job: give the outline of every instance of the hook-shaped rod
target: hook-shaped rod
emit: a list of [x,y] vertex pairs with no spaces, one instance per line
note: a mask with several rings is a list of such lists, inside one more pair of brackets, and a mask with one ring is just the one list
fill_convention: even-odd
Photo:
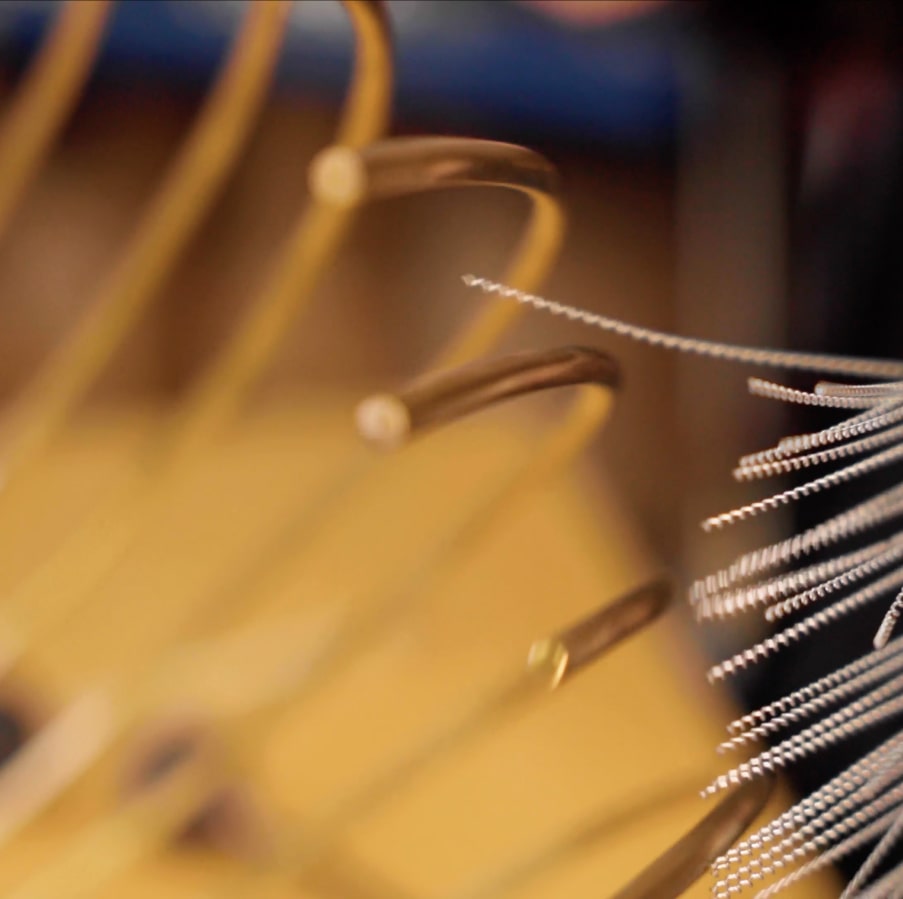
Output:
[[[331,262],[357,216],[357,206],[330,201],[313,191],[313,201],[304,211],[277,254],[261,288],[224,347],[220,350],[168,424],[163,444],[167,457],[157,473],[157,479],[176,477],[239,408],[246,394],[266,369],[292,323],[310,303],[318,279]],[[337,135],[338,147],[352,153],[371,144],[383,135],[389,120],[393,75],[392,42],[384,7],[380,0],[341,0],[355,31],[355,60],[351,83],[342,112]]]
[[[315,191],[316,200],[301,242],[302,256],[287,253],[283,262],[302,266],[293,272],[281,268],[230,345],[176,415],[171,426],[171,449],[154,476],[141,482],[138,493],[116,498],[112,508],[103,508],[13,593],[8,602],[39,630],[56,625],[95,595],[103,578],[123,559],[147,520],[167,510],[168,487],[180,483],[179,477],[233,406],[274,347],[288,321],[283,316],[305,291],[296,275],[302,275],[308,287],[319,268],[318,255],[326,244],[306,240],[327,233],[315,227],[319,215],[349,215],[348,209]],[[493,184],[545,197],[555,184],[554,171],[544,159],[531,151],[490,141],[438,138],[388,140],[359,151],[341,148],[367,167],[368,176],[379,186],[369,200],[398,191]],[[206,616],[211,610],[223,615],[257,595],[256,580],[266,579],[268,584],[287,573],[279,564],[290,560],[289,577],[298,559],[296,535],[305,536],[312,520],[318,519],[322,510],[318,504],[289,521],[274,540],[272,553],[266,553],[236,578],[231,571],[225,597],[216,590],[189,611],[194,625],[207,623]],[[327,506],[350,490],[368,467],[354,470],[337,485],[329,484],[325,493]]]
[[615,893],[612,899],[677,899],[710,869],[711,865],[735,843],[764,809],[773,791],[776,778],[768,775],[743,784],[726,796],[690,831],[663,853],[642,872]]
[[[314,280],[350,222],[347,212],[317,202],[303,214],[296,232],[288,238],[264,288],[235,334],[164,427],[164,434],[148,464],[134,482],[95,512],[11,592],[6,608],[21,612],[31,632],[59,623],[93,597],[103,579],[129,551],[146,520],[166,509],[171,490],[228,416],[262,370],[301,301],[308,295]],[[347,0],[345,4],[357,31],[359,56],[340,133],[348,133],[356,140],[375,137],[386,121],[391,80],[391,46],[381,3],[372,0]],[[272,4],[251,4],[257,16]],[[365,83],[375,78],[380,82],[376,85]],[[286,11],[280,0],[283,20]]]
[[[536,284],[544,281],[560,250],[567,221],[557,195],[558,177],[553,167],[537,153],[515,145],[473,139],[430,137],[422,138],[399,138],[355,152],[338,146],[325,150],[313,161],[309,175],[313,193],[339,205],[355,206],[365,198],[370,200],[435,189],[481,185],[512,188],[526,194],[531,200],[530,216],[522,238],[506,270],[505,283]],[[442,368],[462,365],[489,351],[519,315],[517,307],[498,304],[488,307],[441,349],[435,365]]]
[[[507,682],[491,691],[461,716],[449,722],[372,781],[319,817],[293,829],[281,839],[273,862],[278,865],[278,874],[271,870],[269,876],[277,876],[288,886],[303,879],[317,866],[338,864],[333,859],[341,838],[347,830],[405,787],[412,778],[512,716],[533,706],[536,700],[568,683],[576,674],[604,656],[631,635],[645,628],[666,610],[672,595],[671,585],[665,580],[656,580],[638,588],[582,618],[563,630],[533,643],[527,654],[526,665]],[[238,745],[248,740],[239,733],[237,737]]]
[[613,389],[618,385],[618,369],[613,360],[595,351],[575,346],[547,351],[517,354],[457,369],[451,372],[432,373],[417,380],[396,394],[380,394],[364,400],[358,407],[356,414],[358,431],[365,440],[382,449],[397,449],[417,434],[434,427],[451,422],[500,402],[549,389],[584,384],[593,384]]
[[62,426],[171,271],[200,224],[238,158],[262,102],[277,57],[288,14],[288,3],[280,1],[251,5],[226,62],[197,121],[130,241],[102,284],[74,332],[51,355],[27,388],[19,395],[5,422],[5,440],[0,461],[7,487],[14,476],[45,447]]
[[[0,672],[27,661],[29,652],[46,629],[62,625],[90,596],[98,581],[128,549],[146,512],[168,496],[160,487],[160,477],[174,477],[192,449],[201,446],[230,403],[239,384],[244,386],[259,369],[274,338],[282,332],[282,317],[305,293],[303,281],[318,270],[317,259],[338,235],[327,224],[333,210],[319,203],[304,213],[294,235],[288,239],[270,279],[240,333],[213,365],[211,374],[191,396],[168,430],[167,452],[157,453],[148,477],[142,477],[136,486],[100,509],[7,597],[0,654]],[[157,222],[165,221],[185,198],[209,144],[230,137],[236,151],[241,131],[249,129],[253,104],[262,100],[266,68],[274,66],[280,33],[286,25],[289,3],[254,3],[215,91],[165,192],[171,201],[157,203]],[[388,117],[392,78],[391,44],[383,4],[377,0],[343,0],[357,37],[354,72],[339,130],[339,138],[353,144],[369,142],[380,134]],[[8,839],[72,782],[113,740],[131,716],[122,717],[121,692],[114,690],[116,712],[94,728],[97,734],[86,757],[73,766],[56,765],[41,778],[42,788],[27,802],[16,802],[9,822],[0,815],[0,844]],[[9,795],[20,796],[21,779],[5,769],[0,772],[0,810]],[[20,758],[39,768],[48,761],[43,742],[35,743],[35,757],[31,762],[32,744],[24,746]],[[48,740],[55,747],[64,747],[70,730],[63,726],[59,737]],[[215,147],[210,161],[225,166],[222,150]],[[102,322],[87,335],[89,346]],[[160,260],[144,259],[152,269]],[[66,708],[58,716],[66,722]]]
[[[555,193],[558,178],[553,167],[538,154],[520,147],[483,140],[426,137],[422,138],[392,138],[362,148],[332,147],[320,154],[310,167],[311,192],[327,214],[345,215],[362,203],[376,201],[405,193],[447,188],[493,186],[524,193],[531,199],[532,209],[530,222],[509,270],[528,271],[523,277],[532,284],[545,275],[558,249],[564,217]],[[292,579],[308,537],[373,468],[368,456],[329,482],[313,501],[288,519],[260,555],[248,561],[239,572],[230,571],[221,589],[214,591],[198,608],[217,611],[222,616]],[[478,340],[467,355],[476,354],[489,344]],[[211,379],[211,389],[224,379]],[[279,328],[273,325],[268,331],[275,336]],[[451,358],[451,343],[443,354]],[[490,343],[502,333],[495,329]],[[536,220],[545,224],[537,231]]]
[[[616,366],[607,355],[589,348],[569,347],[561,349],[524,353],[440,373],[390,398],[386,394],[363,401],[356,417],[366,440],[377,434],[382,446],[400,444],[399,434],[409,437],[416,422],[448,425],[462,415],[508,400],[556,387],[578,387],[578,396],[565,421],[551,432],[524,465],[465,514],[414,570],[405,571],[400,579],[353,600],[343,619],[327,628],[325,638],[315,641],[302,665],[296,652],[292,668],[301,679],[292,686],[293,706],[297,706],[300,696],[344,668],[364,649],[388,634],[413,602],[423,599],[486,535],[502,512],[576,455],[595,432],[609,410],[618,379]],[[321,611],[307,612],[313,634],[322,630]],[[394,419],[388,428],[397,428],[387,440],[386,419]]]

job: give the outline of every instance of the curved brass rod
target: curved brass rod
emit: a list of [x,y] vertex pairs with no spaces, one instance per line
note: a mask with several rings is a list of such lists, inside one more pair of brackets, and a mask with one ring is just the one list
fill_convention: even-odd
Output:
[[[768,777],[743,785],[736,791],[723,799],[708,815],[631,882],[616,893],[614,899],[667,899],[681,895],[707,871],[715,860],[734,844],[765,807],[772,789],[772,782]],[[667,792],[634,803],[620,813],[608,812],[584,824],[527,858],[511,864],[477,884],[446,894],[445,899],[502,899],[569,857],[586,852],[592,847],[616,835],[618,829],[627,823],[640,821],[662,809],[698,795],[689,782],[672,786]]]
[[363,438],[381,449],[396,449],[420,432],[455,420],[505,400],[549,389],[590,383],[610,388],[617,388],[619,376],[615,362],[598,352],[578,347],[567,347],[548,351],[522,353],[457,369],[450,373],[432,373],[417,380],[397,394],[382,394],[367,399],[359,405],[356,415],[358,430]]
[[[379,200],[407,192],[490,185],[525,193],[533,203],[530,223],[508,272],[510,277],[536,284],[546,273],[559,249],[564,217],[555,193],[558,178],[553,167],[540,155],[520,147],[484,140],[427,137],[423,138],[393,138],[361,148],[331,147],[321,153],[310,166],[311,191],[326,216],[347,216],[363,202]],[[329,482],[315,500],[286,522],[262,555],[248,561],[243,570],[230,573],[221,590],[215,591],[200,606],[224,616],[269,589],[274,589],[292,576],[308,536],[340,499],[350,494],[372,467],[368,456]],[[478,353],[502,333],[484,322],[477,329],[485,338],[464,341],[471,347],[466,356]],[[208,395],[217,391],[228,378],[211,378]],[[281,320],[266,330],[274,336],[284,324]],[[289,295],[297,297],[299,285],[293,282]],[[442,355],[452,359],[452,343]]]
[[[505,276],[517,282],[535,284],[544,278],[559,250],[564,226],[564,213],[556,196],[557,172],[542,156],[518,146],[490,141],[459,138],[424,137],[420,138],[393,138],[361,148],[332,146],[321,152],[311,165],[309,177],[312,194],[321,205],[325,215],[346,216],[361,204],[409,192],[477,186],[495,186],[524,193],[532,201],[529,223]],[[305,541],[339,500],[349,495],[373,467],[366,457],[329,482],[313,501],[286,522],[263,553],[229,576],[220,590],[214,591],[202,604],[203,610],[216,610],[221,617],[292,578],[302,554]],[[491,345],[513,319],[506,314],[500,319],[497,314],[501,306],[493,306],[459,337],[452,340],[440,354],[442,360],[470,359]],[[278,327],[268,329],[274,335]]]
[[[313,196],[332,209],[354,208],[358,204],[416,191],[477,186],[495,186],[522,192],[531,199],[531,216],[521,244],[507,270],[513,280],[534,284],[544,278],[558,252],[564,228],[564,215],[556,195],[558,178],[555,169],[541,156],[522,147],[490,141],[458,138],[427,137],[423,138],[394,138],[359,149],[333,146],[322,152],[311,165],[310,179]],[[230,575],[226,587],[201,604],[204,610],[215,608],[222,615],[290,577],[299,560],[298,550],[313,527],[339,499],[349,494],[371,468],[364,462],[342,474],[336,482],[330,482],[314,503],[287,522],[263,555],[252,560],[243,571]],[[452,340],[439,355],[443,360],[474,357],[496,341],[512,319],[496,317],[497,307],[492,307],[460,336]]]
[[173,268],[183,249],[196,231],[237,159],[251,128],[276,61],[289,6],[280,0],[273,3],[251,4],[245,22],[199,118],[154,199],[114,268],[109,272],[73,334],[52,353],[30,385],[21,393],[6,420],[6,437],[2,460],[6,485],[44,447],[58,431]]
[[316,822],[308,822],[291,837],[301,848],[293,850],[286,873],[293,878],[301,876],[354,824],[404,787],[417,774],[492,728],[511,715],[531,707],[538,698],[561,687],[593,662],[600,659],[634,633],[645,628],[666,610],[673,592],[668,581],[658,580],[645,585],[596,610],[560,632],[534,642],[529,650],[525,668],[505,684],[495,689],[458,719],[448,723],[389,769],[351,796],[341,801]]
[[775,779],[767,775],[743,784],[723,799],[690,831],[625,886],[616,892],[611,899],[672,899],[680,896],[704,874],[716,859],[731,847],[764,809],[773,791]]
[[[147,512],[167,497],[159,481],[177,477],[195,449],[199,449],[266,360],[289,316],[308,293],[314,279],[350,221],[347,213],[317,202],[302,217],[286,243],[257,302],[236,337],[215,360],[210,371],[172,419],[162,452],[156,452],[147,476],[95,514],[7,598],[5,639],[0,642],[0,675],[28,657],[29,649],[46,629],[65,624],[70,614],[89,598],[100,577],[126,552]],[[7,805],[15,811],[0,818],[0,844],[6,841],[77,777],[115,738],[132,716],[121,717],[122,703],[116,703],[116,708],[86,730],[80,719],[65,726],[67,709],[60,713],[60,735],[35,744],[35,759],[26,745],[17,766],[0,770],[0,809]],[[353,143],[370,141],[384,129],[388,114],[392,75],[391,46],[383,5],[379,0],[343,0],[357,35],[354,73],[338,137]],[[266,21],[284,26],[289,6],[280,2],[251,4],[249,15],[256,17],[257,38],[248,23],[217,88],[221,118],[238,99],[229,93],[251,93],[249,59],[239,66],[241,53],[263,57],[261,25]],[[90,748],[71,766],[57,764],[41,778],[42,790],[22,799],[20,768],[47,764],[46,744],[62,748],[70,738],[72,726],[81,735],[92,729]],[[213,100],[208,102],[206,139],[195,129],[197,152],[212,135],[217,120]],[[196,153],[184,161],[187,169],[197,162]],[[275,42],[269,52],[275,61]],[[80,749],[85,741],[72,740]]]
[[515,189],[533,195],[547,196],[556,193],[558,179],[554,168],[539,154],[521,146],[480,139],[433,136],[420,137],[395,137],[357,150],[340,146],[329,147],[319,153],[311,163],[309,181],[313,193],[322,200],[338,206],[356,207],[363,203],[437,189],[484,185]]
[[[163,436],[138,481],[94,513],[7,597],[7,606],[21,611],[30,630],[53,626],[91,598],[105,575],[125,556],[147,519],[165,510],[170,491],[239,403],[276,348],[287,327],[351,223],[351,213],[318,201],[301,215],[300,222],[285,243],[262,290],[230,340],[164,426]],[[376,136],[387,118],[391,79],[391,47],[382,5],[374,0],[347,0],[346,5],[358,34],[358,58],[340,133],[358,141]],[[251,4],[252,11],[267,10],[272,4]],[[281,20],[286,16],[280,0]]]
[[0,238],[6,233],[12,216],[26,190],[49,154],[52,146],[81,95],[100,46],[102,37],[113,6],[112,0],[69,0],[59,13],[50,35],[44,42],[25,76],[0,129]]
[[[492,728],[507,718],[531,707],[536,700],[561,687],[580,671],[603,657],[631,635],[651,624],[668,606],[672,593],[670,584],[662,579],[647,584],[594,611],[560,632],[534,642],[527,653],[526,666],[506,683],[496,688],[461,716],[445,725],[389,769],[351,796],[343,800],[316,821],[308,821],[281,838],[272,855],[272,866],[267,872],[268,883],[276,880],[287,888],[307,879],[314,870],[340,870],[344,862],[338,844],[346,830],[404,787],[417,774]],[[243,728],[237,732],[231,745],[234,752],[251,741]],[[242,882],[242,887],[260,875],[252,870]],[[253,660],[247,659],[243,671],[253,670]]]
[[[424,138],[398,138],[356,153],[337,146],[324,151],[311,163],[310,178],[312,192],[338,205],[351,206],[363,201],[440,188],[483,185],[513,188],[529,195],[532,210],[525,231],[504,276],[504,284],[540,283],[547,275],[559,253],[565,229],[565,216],[557,195],[558,177],[553,167],[539,155],[519,146],[472,139],[428,137]],[[518,304],[495,304],[482,311],[441,350],[434,366],[443,368],[461,365],[490,350],[519,314]]]
[[[235,337],[169,423],[169,451],[159,458],[156,468],[138,484],[138,492],[115,498],[112,508],[104,507],[71,537],[6,599],[26,623],[31,635],[57,625],[95,595],[105,576],[124,558],[143,526],[165,510],[170,492],[238,402],[275,347],[301,297],[306,296],[326,257],[350,221],[351,211],[314,191],[317,201],[283,254],[269,282]],[[554,172],[541,156],[520,148],[488,141],[425,138],[390,140],[359,151],[343,148],[365,163],[369,172],[415,167],[419,158],[425,169],[408,177],[407,187],[432,188],[492,183],[531,193],[554,184]],[[337,484],[328,483],[323,503],[305,509],[288,523],[263,558],[254,559],[248,570],[230,578],[226,596],[214,592],[194,608],[193,622],[206,623],[206,611],[226,615],[229,609],[250,599],[260,577],[276,581],[286,573],[279,565],[287,561],[292,572],[298,561],[297,542],[326,507],[353,488],[370,465],[343,474]],[[398,178],[387,173],[376,181],[398,185]],[[601,404],[598,394],[585,404],[589,410]]]
[[[382,408],[390,409],[389,418],[402,411],[405,437],[410,435],[413,421],[448,424],[462,415],[509,399],[557,387],[578,386],[578,396],[565,420],[533,452],[527,462],[460,519],[413,571],[405,571],[399,580],[375,589],[373,595],[354,597],[340,620],[325,619],[321,609],[284,617],[275,630],[295,634],[305,621],[310,634],[317,635],[305,654],[289,641],[288,658],[282,666],[272,653],[261,670],[265,680],[272,671],[291,671],[291,683],[275,691],[292,697],[293,708],[303,695],[351,661],[359,651],[388,634],[411,604],[436,587],[489,531],[501,514],[534,486],[571,460],[585,445],[606,417],[618,379],[617,369],[608,355],[581,346],[553,350],[515,354],[500,360],[483,361],[461,369],[442,372],[393,397],[381,395],[362,402],[357,419],[370,439],[376,431],[383,445],[400,445],[397,430],[387,441]],[[267,695],[267,689],[253,690],[254,674],[243,665],[244,695]]]
[[351,20],[356,37],[354,64],[351,84],[338,129],[336,143],[341,146],[363,147],[375,140],[387,130],[390,116],[393,80],[393,62],[390,29],[383,0],[341,0]]
[[[284,243],[248,313],[238,323],[230,342],[221,350],[173,418],[164,442],[169,454],[161,476],[177,477],[184,460],[193,458],[239,407],[247,391],[264,371],[291,324],[311,300],[315,284],[333,258],[356,217],[357,209],[330,201],[314,193],[312,206],[306,209]],[[337,145],[351,153],[380,138],[388,124],[393,78],[392,44],[384,8],[380,0],[341,0],[354,26],[356,42],[354,72],[337,133]]]

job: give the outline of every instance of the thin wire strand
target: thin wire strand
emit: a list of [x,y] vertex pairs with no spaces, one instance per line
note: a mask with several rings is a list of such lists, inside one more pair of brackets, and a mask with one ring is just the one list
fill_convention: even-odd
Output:
[[782,369],[843,374],[852,376],[903,379],[903,362],[896,360],[882,360],[797,352],[766,350],[674,335],[648,328],[632,325],[611,317],[599,315],[571,306],[551,301],[488,279],[467,274],[462,279],[466,286],[508,299],[606,331],[641,342],[686,353],[706,356],[722,360]]

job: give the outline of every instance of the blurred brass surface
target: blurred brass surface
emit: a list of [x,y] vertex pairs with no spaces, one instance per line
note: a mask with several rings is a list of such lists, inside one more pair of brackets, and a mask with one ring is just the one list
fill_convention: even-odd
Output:
[[[716,765],[711,753],[727,711],[704,686],[695,654],[664,621],[620,646],[561,694],[486,734],[427,771],[348,829],[341,846],[407,896],[453,896],[531,857],[548,855],[549,862],[498,894],[525,897],[612,893],[699,820],[708,808],[695,794]],[[589,494],[575,473],[561,474],[504,518],[419,611],[414,607],[400,630],[293,713],[290,700],[276,730],[256,729],[255,715],[242,715],[219,729],[227,744],[231,730],[254,749],[242,755],[238,778],[258,797],[277,834],[313,817],[392,766],[393,761],[486,693],[536,637],[641,584],[655,569],[645,550],[621,524],[620,510],[602,478]],[[153,530],[140,562],[120,575],[129,586],[120,609],[86,615],[38,647],[47,689],[40,701],[50,706],[133,667],[139,657],[152,672],[171,654],[169,624],[239,555],[254,550],[277,508],[303,501],[323,473],[353,449],[352,412],[357,395],[319,393],[315,398],[290,397],[261,409],[212,448],[202,474],[177,498],[166,526]],[[407,563],[440,532],[449,510],[472,499],[523,458],[532,424],[482,415],[414,444],[391,462],[389,472],[349,505],[343,524],[326,535],[300,578],[286,589],[285,609],[301,600],[327,604]],[[119,802],[122,772],[135,747],[122,744],[0,853],[0,885],[52,883],[52,869],[63,871],[74,834],[86,826],[104,831]],[[110,457],[126,469],[149,425],[138,409],[126,415],[97,415],[83,421],[49,454],[46,464],[59,489],[34,495],[19,543],[33,557],[55,517],[79,501],[79,486],[103,481]],[[152,827],[145,841],[122,843],[128,858],[107,856],[108,883],[96,896],[223,896],[239,864],[182,844],[161,844]],[[545,848],[592,821],[598,837],[557,853]],[[203,716],[203,710],[172,703],[174,720]],[[114,831],[109,843],[96,836],[98,858],[121,840]],[[251,609],[246,623],[265,622],[267,611]],[[824,895],[822,880],[799,895]],[[690,895],[705,895],[704,879]]]

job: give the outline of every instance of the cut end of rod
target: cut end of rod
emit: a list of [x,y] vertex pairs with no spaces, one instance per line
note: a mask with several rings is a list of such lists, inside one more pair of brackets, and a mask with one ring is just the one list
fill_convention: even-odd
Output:
[[370,444],[383,450],[392,450],[404,445],[411,436],[412,426],[409,411],[403,402],[396,396],[389,394],[379,394],[367,398],[358,405],[355,414],[356,427],[360,436]]
[[312,193],[318,200],[345,208],[354,206],[363,201],[367,191],[367,174],[365,166],[358,152],[348,147],[333,146],[321,151],[311,163],[309,171],[309,186]]

